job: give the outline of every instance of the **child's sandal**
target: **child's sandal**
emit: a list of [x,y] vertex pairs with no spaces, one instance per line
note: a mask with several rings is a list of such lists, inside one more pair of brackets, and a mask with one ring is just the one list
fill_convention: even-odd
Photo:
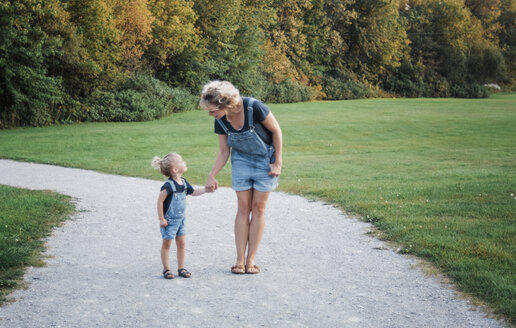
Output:
[[178,275],[184,278],[189,278],[191,275],[191,273],[187,270],[184,268],[180,268],[182,269],[178,269]]
[[163,273],[163,277],[166,279],[173,279],[176,277],[169,271],[171,270],[166,269],[168,270],[164,270]]

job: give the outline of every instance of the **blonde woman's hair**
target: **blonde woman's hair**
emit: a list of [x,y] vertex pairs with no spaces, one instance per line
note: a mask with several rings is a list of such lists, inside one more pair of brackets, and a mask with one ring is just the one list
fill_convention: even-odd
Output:
[[170,177],[170,172],[174,165],[181,157],[180,155],[174,152],[173,152],[166,155],[162,158],[161,158],[157,156],[153,157],[152,161],[151,162],[151,166],[156,169],[160,169],[160,172],[165,176]]
[[199,105],[202,108],[208,110],[208,107],[210,104],[215,106],[220,109],[224,108],[232,112],[238,111],[239,107],[240,99],[240,92],[233,84],[227,81],[214,80],[216,81],[211,81],[204,86],[202,91],[201,98]]

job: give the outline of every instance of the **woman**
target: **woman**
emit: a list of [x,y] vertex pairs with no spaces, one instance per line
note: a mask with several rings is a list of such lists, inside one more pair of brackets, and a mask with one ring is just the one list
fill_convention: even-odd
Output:
[[282,133],[278,122],[265,104],[252,98],[241,97],[239,91],[229,81],[212,81],[204,86],[201,97],[200,107],[208,111],[210,116],[215,118],[215,131],[219,136],[219,152],[206,182],[206,189],[215,190],[218,186],[216,176],[225,165],[231,153],[232,175],[232,187],[236,192],[238,203],[238,209],[235,221],[235,239],[237,254],[236,264],[231,268],[231,272],[237,274],[255,274],[260,272],[260,268],[255,264],[255,256],[263,234],[265,221],[265,208],[270,193],[277,186],[282,164]]

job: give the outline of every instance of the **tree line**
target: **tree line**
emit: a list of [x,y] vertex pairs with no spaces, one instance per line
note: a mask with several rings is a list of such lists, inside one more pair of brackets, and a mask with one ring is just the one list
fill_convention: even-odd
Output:
[[489,92],[484,83],[514,85],[516,1],[510,0],[10,0],[0,0],[0,127],[38,126],[61,122],[92,121],[136,121],[154,119],[172,112],[196,108],[200,87],[211,79],[231,80],[242,92],[269,102],[293,102],[320,99],[336,100],[391,95],[410,97],[486,97]]

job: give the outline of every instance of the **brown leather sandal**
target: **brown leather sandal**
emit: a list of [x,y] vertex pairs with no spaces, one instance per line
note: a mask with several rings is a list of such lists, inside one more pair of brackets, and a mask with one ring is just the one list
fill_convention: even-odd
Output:
[[246,265],[246,270],[244,271],[248,274],[256,274],[260,272],[260,268],[256,265],[254,264],[252,265]]
[[236,265],[231,268],[231,272],[234,274],[244,274],[246,272],[245,269],[244,265]]

